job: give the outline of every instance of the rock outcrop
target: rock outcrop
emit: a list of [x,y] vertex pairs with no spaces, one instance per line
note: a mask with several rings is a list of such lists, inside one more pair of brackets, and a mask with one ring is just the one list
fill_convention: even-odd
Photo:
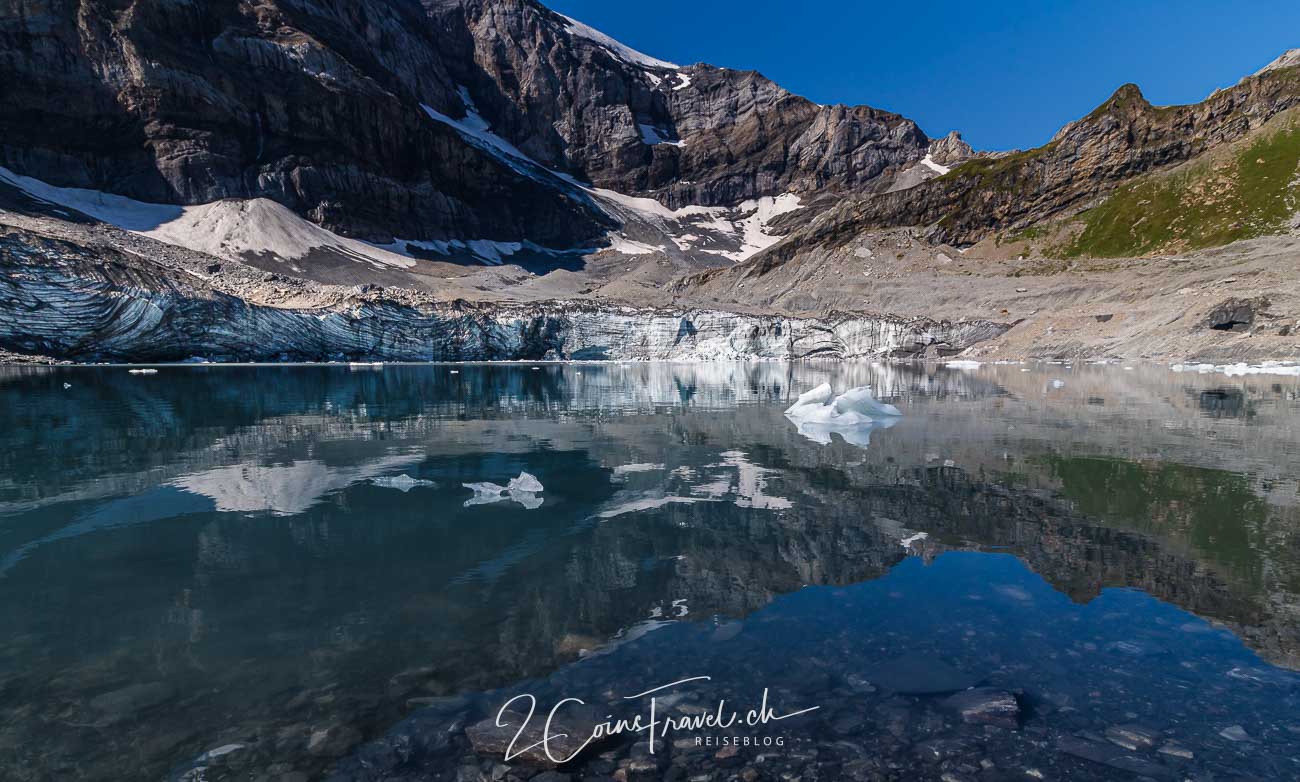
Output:
[[961,133],[957,131],[952,131],[942,138],[932,141],[929,147],[929,155],[934,162],[942,166],[954,166],[975,156],[975,151],[962,137]]

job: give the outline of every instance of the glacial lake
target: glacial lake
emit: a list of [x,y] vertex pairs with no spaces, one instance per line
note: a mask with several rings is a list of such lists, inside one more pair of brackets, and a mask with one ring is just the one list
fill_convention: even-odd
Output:
[[[742,780],[1297,779],[1300,769],[1300,379],[1172,371],[1158,366],[758,363],[677,365],[169,366],[141,375],[122,367],[0,368],[0,772],[5,780]],[[608,731],[554,771],[535,748],[506,764],[494,722],[508,703],[519,713],[536,704],[531,737],[558,703],[556,723],[577,738],[618,720],[681,720],[670,731]],[[826,382],[838,393],[865,385],[902,415],[801,427],[783,413],[798,396]]]

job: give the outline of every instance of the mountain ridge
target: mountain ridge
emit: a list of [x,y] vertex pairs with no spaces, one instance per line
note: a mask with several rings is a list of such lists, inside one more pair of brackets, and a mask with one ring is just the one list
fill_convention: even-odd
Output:
[[907,189],[845,202],[750,263],[740,274],[758,277],[810,248],[833,249],[868,231],[916,226],[933,244],[967,248],[997,233],[1021,231],[1103,197],[1124,181],[1165,166],[1184,162],[1240,138],[1278,114],[1300,104],[1300,66],[1269,68],[1196,104],[1157,107],[1148,102],[1136,84],[1124,84],[1091,113],[1062,127],[1047,144],[1030,150],[978,155],[936,178]]
[[[330,285],[395,291],[440,302],[594,302],[606,307],[720,308],[753,314],[829,318],[837,311],[994,323],[1009,327],[999,344],[1012,345],[1051,312],[1080,307],[1070,285],[1046,286],[1035,309],[991,286],[1017,288],[1010,277],[1062,275],[1083,267],[1113,276],[1095,290],[1145,290],[1159,281],[1132,275],[1151,253],[1276,237],[1252,250],[1251,269],[1285,251],[1293,186],[1284,179],[1300,149],[1282,120],[1300,109],[1300,65],[1292,52],[1196,105],[1155,107],[1130,83],[1038,148],[1007,153],[976,152],[956,133],[932,140],[912,119],[868,106],[817,105],[753,71],[670,63],[632,48],[532,0],[267,0],[172,6],[141,0],[18,0],[0,22],[0,223],[13,229],[2,263],[19,275],[46,275],[26,241],[52,236],[93,253],[123,252],[147,265],[176,249],[208,258],[193,268],[242,268],[273,291],[290,277],[313,292],[290,300],[311,303]],[[1285,338],[1296,306],[1286,279],[1274,291],[1242,290],[1242,306],[1200,301],[1179,320],[1187,334],[1160,344],[1196,348],[1215,307],[1251,312],[1249,334]],[[1084,339],[1056,343],[1052,326],[1020,350],[1135,350],[1142,335],[1131,330],[1099,346]],[[1209,230],[1186,221],[1229,201],[1243,213]],[[1223,344],[1212,355],[1279,355],[1286,343]],[[22,330],[15,318],[0,348],[22,352]],[[1167,312],[1144,313],[1141,328],[1167,329]],[[1193,162],[1201,168],[1167,184],[1153,180]],[[1197,257],[1206,273],[1231,253]],[[1078,262],[1101,252],[1120,260],[1108,265]],[[1121,323],[1100,310],[1082,322]],[[109,296],[91,283],[74,289]]]

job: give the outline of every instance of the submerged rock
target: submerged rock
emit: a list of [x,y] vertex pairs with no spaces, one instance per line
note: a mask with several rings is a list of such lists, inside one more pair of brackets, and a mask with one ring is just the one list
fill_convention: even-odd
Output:
[[1176,742],[1169,742],[1159,748],[1159,754],[1190,761],[1194,756],[1193,751],[1184,747]]
[[[508,711],[493,716],[467,727],[465,732],[476,752],[487,757],[504,759],[507,751],[519,753],[510,758],[509,762],[552,768],[569,759],[582,749],[595,729],[595,721],[578,714],[557,714],[551,724],[545,747],[542,743],[546,724],[546,719],[527,720],[524,714]],[[526,728],[521,732],[519,727],[526,722]]]
[[1160,736],[1159,732],[1153,729],[1138,725],[1121,725],[1107,728],[1105,735],[1107,739],[1116,745],[1132,751],[1149,748],[1155,745]]
[[111,719],[125,717],[169,701],[176,695],[176,689],[165,681],[132,685],[97,696],[90,701],[90,706]]
[[1014,729],[1019,726],[1021,710],[1017,697],[1008,691],[987,687],[968,689],[951,696],[943,702],[944,706],[957,712],[966,723],[985,723]]
[[357,729],[348,725],[333,725],[324,728],[313,730],[308,740],[307,750],[309,754],[322,757],[338,757],[344,755],[350,749],[361,741],[362,737]]
[[1062,753],[1141,776],[1157,779],[1172,779],[1175,775],[1169,768],[1109,744],[1091,741],[1073,736],[1062,736],[1057,741],[1057,749]]

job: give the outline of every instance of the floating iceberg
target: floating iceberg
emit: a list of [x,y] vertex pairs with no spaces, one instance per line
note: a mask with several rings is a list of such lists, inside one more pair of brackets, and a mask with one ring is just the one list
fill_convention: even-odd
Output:
[[543,498],[536,496],[545,489],[540,481],[534,476],[526,472],[521,472],[519,476],[510,480],[506,486],[488,482],[464,483],[464,487],[469,489],[475,494],[463,504],[466,507],[510,500],[518,503],[529,510],[535,509],[543,504]]
[[1300,376],[1300,365],[1292,361],[1266,361],[1261,364],[1255,365],[1240,363],[1229,365],[1217,365],[1205,363],[1199,364],[1175,364],[1170,369],[1175,372],[1193,372],[1201,374],[1212,373],[1219,373],[1231,377],[1239,376],[1258,375]]
[[157,374],[159,370],[153,369],[128,369],[129,374],[138,375],[150,375]]
[[395,489],[404,492],[408,492],[417,487],[428,487],[432,488],[438,486],[435,482],[422,479],[416,479],[406,474],[396,476],[383,476],[370,479],[371,484],[379,487]]
[[830,444],[832,433],[837,433],[848,443],[862,447],[869,446],[871,432],[876,429],[886,429],[896,424],[902,413],[894,406],[875,399],[869,386],[856,387],[836,397],[830,384],[823,384],[800,396],[784,413],[796,426],[799,434],[820,444]]
[[526,472],[521,472],[518,477],[510,480],[507,486],[507,491],[512,493],[517,492],[539,493],[544,491],[544,487],[536,477]]

